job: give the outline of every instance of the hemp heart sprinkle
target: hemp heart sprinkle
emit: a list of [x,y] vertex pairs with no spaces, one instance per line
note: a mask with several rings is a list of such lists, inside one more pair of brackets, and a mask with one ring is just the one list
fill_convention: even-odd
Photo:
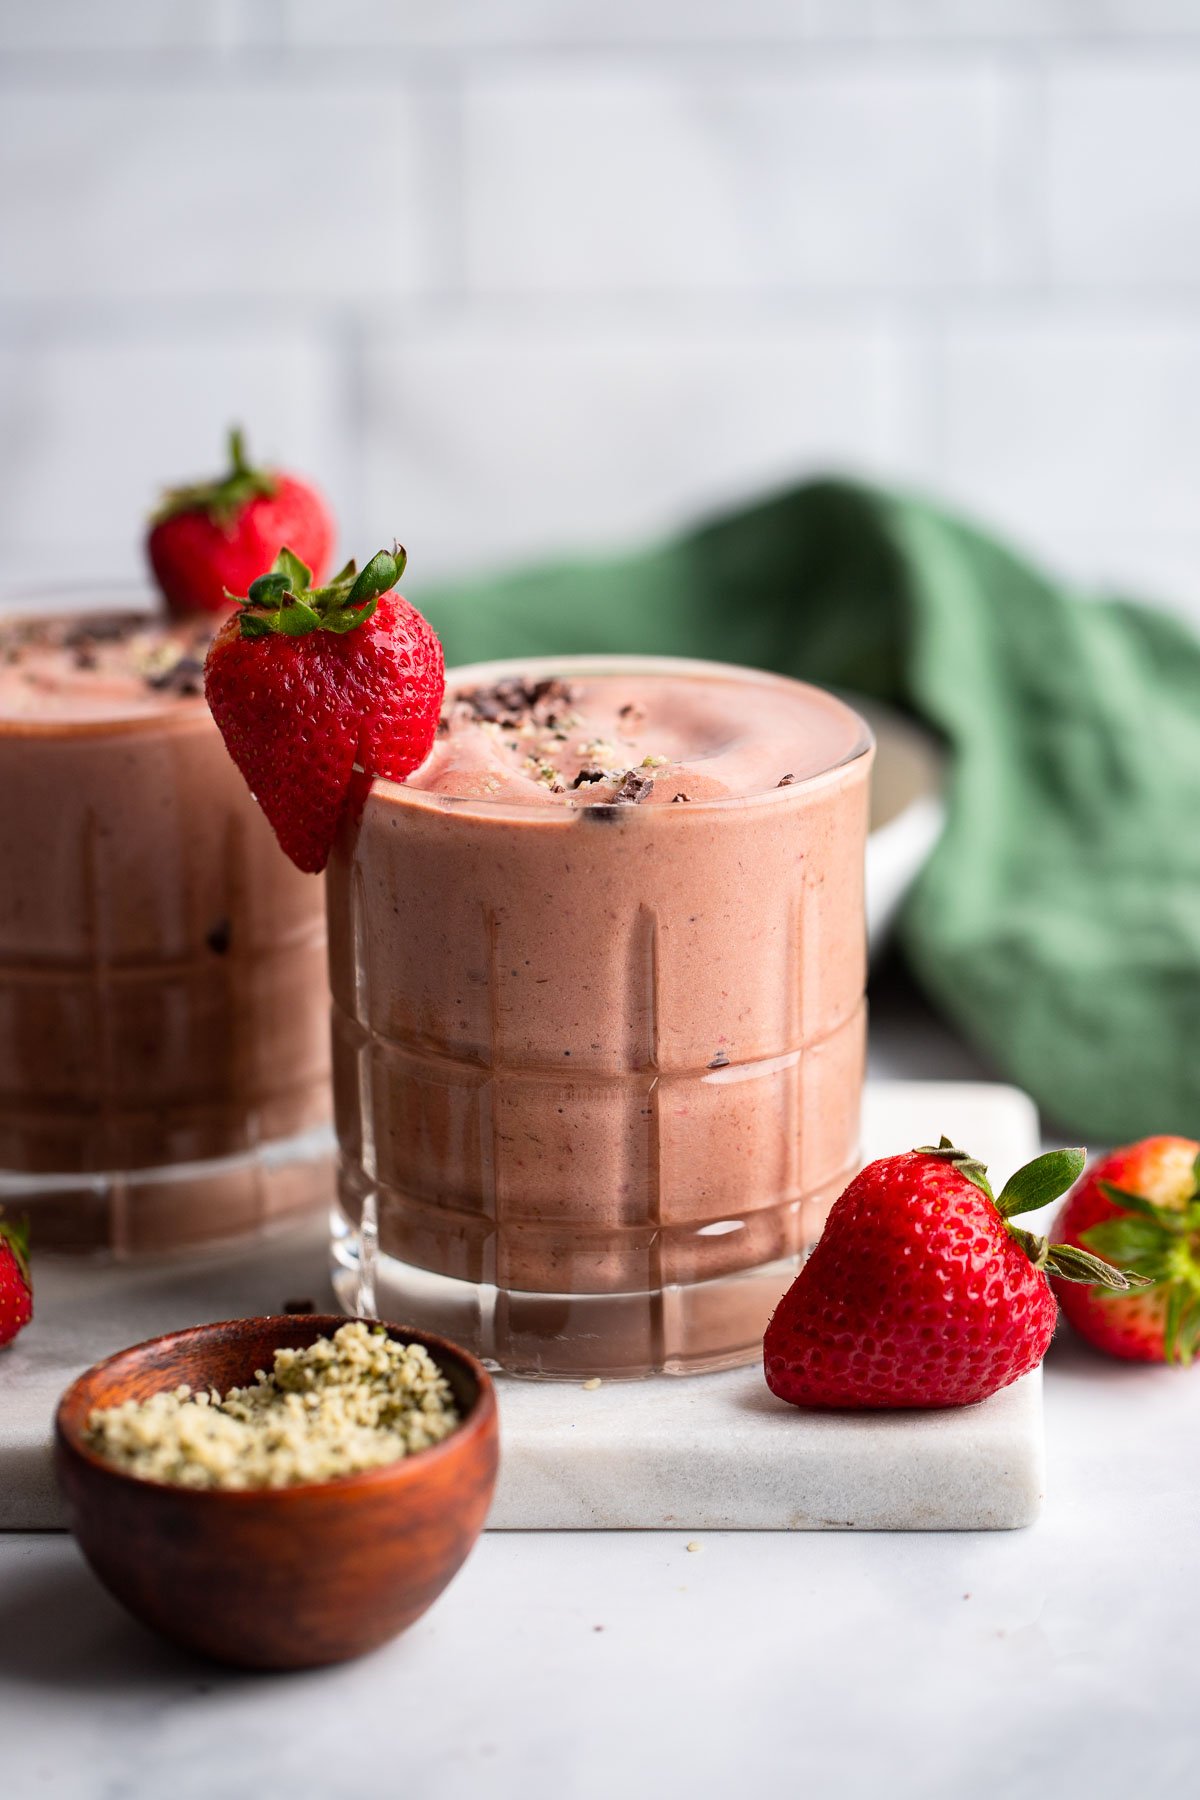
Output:
[[461,1422],[448,1381],[423,1346],[395,1341],[381,1328],[355,1321],[301,1349],[278,1348],[271,1372],[257,1371],[254,1385],[230,1390],[223,1398],[216,1389],[194,1392],[188,1386],[93,1412],[88,1423],[87,1443],[103,1459],[135,1476],[192,1488],[276,1488],[328,1480],[382,1466],[440,1442]]

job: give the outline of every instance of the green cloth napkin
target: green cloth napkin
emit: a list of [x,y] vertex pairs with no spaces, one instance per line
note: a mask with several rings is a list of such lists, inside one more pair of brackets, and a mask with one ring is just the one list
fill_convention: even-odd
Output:
[[908,708],[942,735],[951,749],[948,827],[905,907],[900,938],[916,976],[943,1014],[1063,1128],[1106,1143],[1161,1131],[1196,1133],[1200,1119],[1200,643],[1169,617],[1118,599],[1086,598],[1049,579],[991,538],[926,504],[843,482],[818,481],[733,512],[650,551],[540,568],[413,597],[429,611],[452,662],[575,651],[687,654],[758,666],[865,693]]

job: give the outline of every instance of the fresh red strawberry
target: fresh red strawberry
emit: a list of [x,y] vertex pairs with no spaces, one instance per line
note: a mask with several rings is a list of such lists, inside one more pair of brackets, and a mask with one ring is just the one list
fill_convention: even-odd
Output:
[[1055,1225],[1064,1240],[1096,1252],[1122,1269],[1146,1277],[1151,1285],[1126,1296],[1089,1286],[1058,1289],[1063,1312],[1073,1327],[1094,1346],[1121,1359],[1189,1364],[1200,1349],[1200,1144],[1185,1138],[1160,1135],[1117,1150],[1096,1162],[1066,1200]]
[[231,468],[222,479],[167,490],[151,521],[146,551],[171,613],[181,616],[229,611],[232,596],[246,594],[252,580],[272,563],[285,543],[313,572],[318,583],[328,569],[335,534],[332,520],[322,496],[311,485],[281,471],[255,469],[248,464],[240,431],[233,430],[229,439]]
[[28,1256],[28,1232],[26,1227],[0,1219],[0,1348],[7,1346],[30,1321],[33,1314],[32,1288]]
[[1044,1205],[1064,1191],[1084,1167],[1083,1150],[1052,1151],[1023,1167],[995,1197],[983,1166],[943,1138],[941,1143],[867,1165],[835,1203],[817,1246],[770,1322],[763,1345],[766,1379],[774,1394],[799,1406],[826,1408],[933,1407],[976,1403],[1014,1381],[1040,1363],[1055,1328],[1056,1305],[1044,1270],[1082,1281],[1106,1280],[1124,1289],[1128,1280],[1082,1249],[1054,1245],[1009,1222],[1014,1216]]
[[442,646],[425,618],[392,589],[405,568],[405,553],[398,547],[378,553],[359,574],[353,561],[325,588],[312,587],[309,571],[288,548],[281,551],[271,572],[251,582],[248,597],[217,634],[207,657],[204,690],[227,747],[291,859],[304,871],[319,872],[325,865],[340,821],[361,781],[378,775],[400,781],[420,765],[432,747],[445,690]]

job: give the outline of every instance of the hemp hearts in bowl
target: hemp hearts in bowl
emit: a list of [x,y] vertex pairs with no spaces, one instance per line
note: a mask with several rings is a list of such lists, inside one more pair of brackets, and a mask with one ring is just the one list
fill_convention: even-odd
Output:
[[92,1412],[84,1440],[97,1455],[133,1476],[187,1487],[231,1489],[274,1488],[325,1481],[380,1467],[441,1442],[461,1421],[448,1380],[422,1344],[398,1342],[383,1329],[356,1320],[302,1348],[277,1348],[271,1371],[257,1370],[254,1385],[194,1392],[188,1385]]

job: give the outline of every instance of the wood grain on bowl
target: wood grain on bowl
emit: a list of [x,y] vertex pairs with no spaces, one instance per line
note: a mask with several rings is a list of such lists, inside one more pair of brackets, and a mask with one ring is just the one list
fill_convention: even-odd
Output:
[[387,1465],[320,1484],[256,1490],[189,1489],[134,1477],[102,1461],[85,1442],[92,1411],[186,1385],[195,1388],[247,1385],[280,1347],[302,1348],[346,1323],[342,1316],[281,1316],[204,1325],[131,1347],[86,1371],[64,1394],[56,1418],[56,1463],[72,1530],[94,1571],[114,1596],[142,1621],[190,1649],[242,1666],[281,1669],[336,1663],[375,1648],[418,1619],[458,1571],[483,1528],[499,1465],[497,1411],[491,1380],[473,1356],[437,1336],[410,1328],[386,1327],[397,1341],[422,1343],[447,1377],[463,1420],[440,1444]]

